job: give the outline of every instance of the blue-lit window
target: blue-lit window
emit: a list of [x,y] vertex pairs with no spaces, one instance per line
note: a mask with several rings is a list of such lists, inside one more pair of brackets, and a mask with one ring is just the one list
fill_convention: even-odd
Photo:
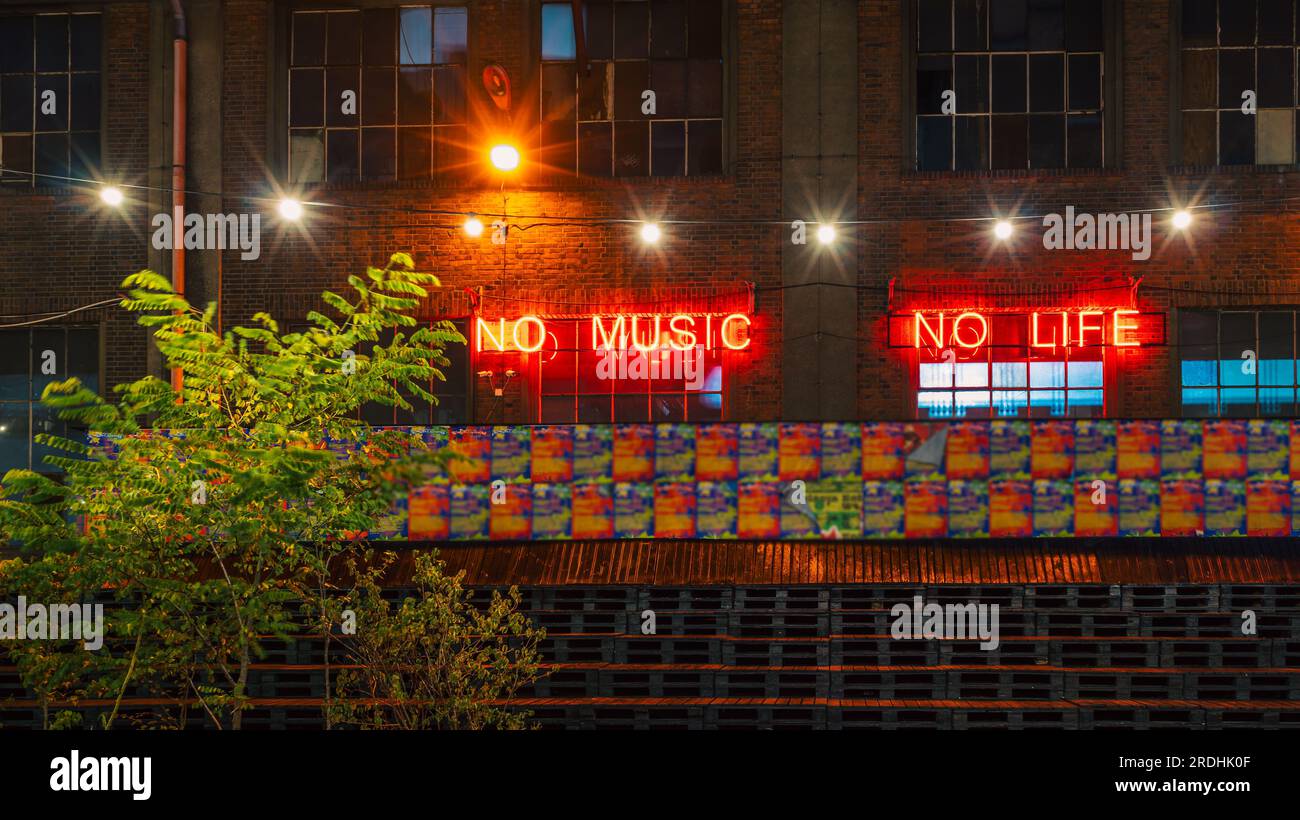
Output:
[[99,330],[93,327],[65,328],[46,325],[32,328],[0,330],[0,477],[10,469],[30,469],[44,473],[58,473],[61,469],[45,463],[46,455],[68,455],[35,441],[36,436],[42,433],[63,437],[73,437],[84,433],[58,417],[57,412],[40,402],[44,389],[50,383],[77,377],[86,388],[99,392],[101,386],[100,369]]
[[1103,415],[1105,386],[1103,349],[1099,347],[1031,351],[1023,338],[1024,327],[1023,316],[992,317],[996,336],[1013,344],[968,350],[952,350],[953,361],[945,361],[943,352],[921,349],[918,379],[917,413],[920,418],[1090,417]]
[[1288,417],[1296,414],[1297,362],[1295,352],[1295,311],[1203,311],[1181,310],[1179,316],[1180,386],[1183,415],[1191,417]]

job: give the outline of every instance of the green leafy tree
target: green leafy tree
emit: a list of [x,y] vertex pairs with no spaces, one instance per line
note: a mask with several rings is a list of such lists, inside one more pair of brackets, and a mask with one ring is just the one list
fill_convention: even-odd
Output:
[[443,349],[466,340],[448,323],[423,327],[409,314],[438,282],[433,275],[416,271],[409,255],[395,254],[387,266],[349,277],[350,295],[322,294],[329,313],[311,312],[307,331],[288,333],[266,314],[255,314],[252,326],[216,333],[212,305],[201,312],[171,290],[168,280],[148,270],[127,277],[122,305],[150,329],[167,365],[183,370],[182,391],[153,376],[119,386],[117,402],[108,403],[74,379],[48,385],[42,399],[73,425],[106,434],[112,452],[77,441],[41,435],[37,440],[63,453],[45,459],[64,470],[59,480],[27,470],[11,470],[0,485],[0,541],[19,545],[21,555],[0,565],[0,594],[26,594],[29,600],[106,602],[105,648],[100,652],[10,640],[25,684],[45,702],[96,699],[109,703],[98,723],[109,728],[123,717],[122,703],[147,697],[174,705],[139,718],[150,725],[184,725],[194,707],[215,727],[239,728],[249,699],[250,669],[272,642],[332,633],[339,613],[333,579],[402,492],[448,460],[416,430],[375,430],[359,420],[361,405],[376,402],[410,408],[409,396],[436,402],[426,387],[447,363]]

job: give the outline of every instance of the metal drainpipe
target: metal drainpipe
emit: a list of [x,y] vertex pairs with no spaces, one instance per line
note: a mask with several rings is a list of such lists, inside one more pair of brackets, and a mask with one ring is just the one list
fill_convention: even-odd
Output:
[[[186,19],[180,0],[171,0],[174,22],[173,58],[174,65],[173,102],[172,189],[173,219],[172,280],[173,291],[181,295],[185,294],[184,210],[185,206],[187,87],[187,40]],[[179,403],[183,382],[182,369],[175,367],[171,371],[171,384]]]

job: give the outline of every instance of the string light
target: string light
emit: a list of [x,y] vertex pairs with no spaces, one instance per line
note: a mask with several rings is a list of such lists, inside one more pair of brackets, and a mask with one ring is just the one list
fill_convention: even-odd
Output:
[[474,238],[481,236],[484,228],[483,224],[474,213],[470,213],[463,226],[464,231],[469,237]]
[[836,232],[833,226],[829,225],[821,225],[817,231],[817,237],[822,244],[830,244],[836,237]]
[[661,231],[658,224],[648,222],[643,224],[640,230],[640,234],[641,238],[644,242],[652,244],[658,242],[661,236]]
[[280,200],[278,207],[278,211],[281,217],[289,221],[298,221],[303,216],[303,209],[301,203],[295,199],[285,198]]
[[1013,226],[1008,220],[999,220],[995,224],[994,231],[995,236],[1000,240],[1004,241],[1009,239],[1013,233]]
[[124,200],[124,196],[121,190],[114,186],[106,186],[100,189],[100,198],[104,203],[114,207],[121,205]]
[[520,163],[520,152],[514,146],[507,144],[499,144],[491,148],[489,155],[492,165],[499,170],[508,172],[517,169]]
[[1184,209],[1180,209],[1175,211],[1172,217],[1171,222],[1174,228],[1178,230],[1184,230],[1190,226],[1192,221],[1192,216],[1190,212]]

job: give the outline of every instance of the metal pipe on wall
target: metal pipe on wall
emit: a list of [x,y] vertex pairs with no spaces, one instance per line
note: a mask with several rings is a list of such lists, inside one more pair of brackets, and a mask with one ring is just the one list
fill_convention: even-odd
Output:
[[[173,85],[172,204],[173,208],[172,269],[171,274],[173,291],[183,296],[185,289],[184,221],[186,165],[187,75],[187,42],[186,19],[180,0],[171,0],[174,26],[173,53],[174,80]],[[171,386],[178,396],[183,386],[183,377],[181,368],[175,367],[171,369]]]

